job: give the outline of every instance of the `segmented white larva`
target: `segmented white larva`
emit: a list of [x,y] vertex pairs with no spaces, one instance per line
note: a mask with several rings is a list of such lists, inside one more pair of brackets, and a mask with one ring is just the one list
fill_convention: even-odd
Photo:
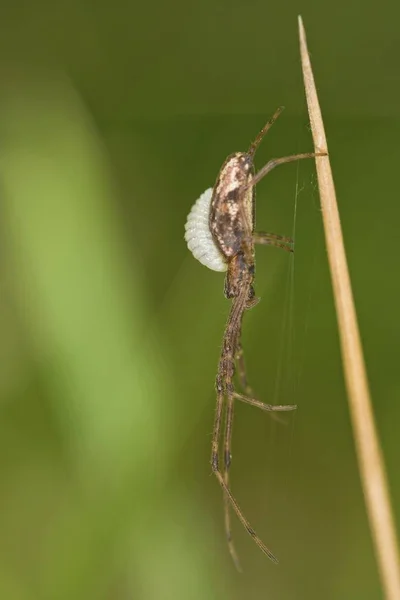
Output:
[[209,188],[201,195],[192,207],[185,224],[185,239],[189,249],[197,260],[202,264],[215,271],[223,272],[227,270],[227,264],[223,256],[213,238],[209,226],[209,218],[213,188]]

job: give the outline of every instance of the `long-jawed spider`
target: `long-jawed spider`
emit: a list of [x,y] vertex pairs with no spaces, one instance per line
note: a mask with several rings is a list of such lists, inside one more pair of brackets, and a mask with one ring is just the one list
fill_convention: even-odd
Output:
[[[256,305],[259,299],[255,295],[253,286],[255,275],[255,244],[272,245],[293,252],[293,244],[290,238],[263,232],[255,232],[255,185],[276,166],[298,160],[326,155],[322,153],[311,153],[297,154],[271,160],[255,174],[254,155],[261,141],[282,111],[281,106],[259,133],[247,152],[238,152],[228,156],[221,168],[214,187],[206,190],[192,207],[185,226],[185,239],[195,258],[213,270],[226,272],[224,292],[226,297],[233,300],[223,339],[216,380],[216,408],[212,439],[211,466],[224,492],[225,526],[229,550],[237,569],[241,570],[231,533],[230,510],[232,506],[243,526],[259,547],[274,563],[278,563],[277,558],[266,546],[248,522],[231,491],[229,484],[229,471],[231,463],[231,445],[234,408],[234,401],[238,400],[267,411],[293,411],[297,405],[270,405],[255,399],[246,377],[243,353],[240,337],[244,312]],[[223,447],[224,468],[221,473],[219,462],[221,431],[224,409],[225,425]],[[236,392],[233,382],[236,365],[243,394]]]

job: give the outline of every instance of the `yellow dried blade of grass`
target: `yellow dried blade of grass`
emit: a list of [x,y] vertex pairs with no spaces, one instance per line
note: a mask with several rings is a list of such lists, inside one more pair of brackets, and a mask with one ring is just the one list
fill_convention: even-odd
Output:
[[[383,457],[375,424],[357,321],[345,251],[329,156],[316,158],[316,164],[326,242],[339,328],[343,365],[358,463],[375,552],[385,597],[390,600],[400,600],[400,562],[396,533]],[[323,122],[307,47],[305,33],[301,17],[299,18],[300,50],[307,102],[314,144],[316,152],[328,151]]]

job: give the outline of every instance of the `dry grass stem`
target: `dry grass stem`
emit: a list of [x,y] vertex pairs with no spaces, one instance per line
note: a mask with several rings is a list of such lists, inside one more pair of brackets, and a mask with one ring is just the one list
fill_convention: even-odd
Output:
[[[395,525],[390,500],[383,458],[377,434],[371,402],[347,263],[329,156],[316,158],[316,164],[327,249],[337,314],[344,371],[358,462],[369,522],[382,584],[386,598],[392,600],[400,600],[400,564]],[[302,19],[299,17],[300,48],[304,81],[313,138],[316,152],[327,151],[327,143],[310,61]]]

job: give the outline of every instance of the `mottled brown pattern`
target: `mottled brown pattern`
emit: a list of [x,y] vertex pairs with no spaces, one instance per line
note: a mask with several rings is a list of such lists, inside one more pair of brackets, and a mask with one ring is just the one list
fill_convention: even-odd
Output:
[[227,158],[220,171],[213,192],[210,215],[210,229],[217,244],[226,258],[234,256],[239,250],[245,234],[248,238],[246,242],[251,243],[249,236],[253,230],[254,226],[253,210],[254,204],[254,188],[248,188],[245,192],[245,187],[251,180],[254,173],[253,158],[245,153],[236,153]]
[[235,153],[227,158],[220,171],[213,192],[210,214],[210,229],[214,239],[220,250],[228,261],[228,270],[225,285],[225,294],[227,298],[234,298],[239,294],[245,281],[250,284],[250,300],[254,295],[251,285],[254,278],[254,250],[253,235],[255,219],[255,188],[249,186],[254,173],[253,157],[246,153]]

